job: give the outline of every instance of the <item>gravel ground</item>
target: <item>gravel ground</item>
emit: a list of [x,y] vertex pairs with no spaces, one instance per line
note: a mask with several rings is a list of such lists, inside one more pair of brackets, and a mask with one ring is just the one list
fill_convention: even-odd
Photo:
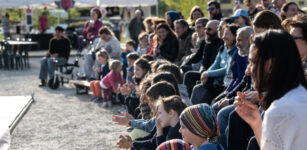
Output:
[[90,102],[91,95],[76,95],[73,85],[66,84],[62,87],[56,90],[52,90],[47,87],[41,88],[37,86],[39,82],[38,78],[39,68],[39,58],[31,58],[30,60],[31,68],[24,70],[12,70],[8,71],[0,70],[0,83],[1,87],[0,94],[2,96],[10,96],[29,95],[34,91],[34,102],[29,110],[16,127],[12,135],[11,150],[47,150],[51,149],[64,150],[97,150],[109,150],[118,149],[115,144],[119,135],[125,133],[125,129],[124,127],[113,124],[111,120],[111,115],[116,113],[116,110],[120,108],[119,106],[113,106],[112,109],[107,109],[99,107],[96,103]]

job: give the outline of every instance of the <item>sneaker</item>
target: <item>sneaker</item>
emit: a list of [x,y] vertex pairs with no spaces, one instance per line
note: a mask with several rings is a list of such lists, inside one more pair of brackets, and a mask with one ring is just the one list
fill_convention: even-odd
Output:
[[101,97],[96,97],[98,98],[94,100],[95,103],[99,103],[103,101],[103,98]]
[[41,87],[45,86],[46,84],[45,80],[41,80],[41,81],[38,86]]
[[107,106],[107,102],[102,102],[100,106],[106,108]]
[[112,101],[108,101],[107,103],[108,107],[112,107]]
[[97,98],[98,100],[98,97],[95,97],[95,96],[91,98],[90,101],[96,101]]

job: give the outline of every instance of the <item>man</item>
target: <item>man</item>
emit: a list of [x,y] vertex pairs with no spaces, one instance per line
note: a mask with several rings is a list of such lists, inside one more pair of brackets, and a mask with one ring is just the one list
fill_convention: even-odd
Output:
[[56,65],[64,65],[67,61],[69,57],[70,53],[70,41],[66,38],[63,35],[64,30],[62,27],[58,26],[55,29],[55,33],[53,38],[50,41],[49,47],[49,51],[47,52],[46,57],[43,58],[40,63],[41,63],[40,69],[39,78],[41,81],[39,85],[40,87],[46,85],[47,73],[49,76],[49,80],[53,79]]
[[286,0],[273,0],[273,6],[276,10],[275,14],[279,16],[281,15],[281,9],[283,4],[286,3]]
[[2,25],[5,39],[10,38],[10,24],[11,26],[9,19],[9,15],[7,12],[2,20]]
[[212,1],[208,2],[208,6],[207,10],[209,15],[209,19],[212,20],[221,20],[222,16],[222,14],[221,10],[220,5],[217,1],[211,0]]
[[253,19],[255,16],[260,10],[259,11],[257,7],[256,9],[257,1],[258,0],[245,0],[244,2],[245,4],[248,9],[249,19],[252,20],[253,20]]
[[181,20],[176,20],[174,23],[176,35],[178,39],[179,45],[179,52],[177,58],[175,62],[177,64],[181,64],[181,63],[185,58],[187,55],[191,54],[191,48],[193,48],[192,41],[192,33],[191,28],[190,30],[188,23],[183,19],[179,19]]
[[273,11],[271,12],[276,12],[276,10],[272,5],[272,4],[271,0],[261,0],[261,2],[263,9]]
[[145,27],[143,23],[143,20],[140,9],[135,11],[135,16],[131,21],[128,28],[129,30],[131,40],[132,39],[136,42],[136,46],[135,49],[137,48],[139,41],[138,43],[138,38],[139,34],[143,31],[145,31]]
[[202,61],[202,65],[200,70],[198,71],[189,71],[184,74],[184,83],[187,87],[188,92],[191,97],[191,94],[194,86],[201,76],[201,73],[208,69],[213,63],[215,59],[219,49],[223,44],[222,40],[218,38],[217,33],[217,26],[219,25],[219,21],[217,20],[212,20],[207,23],[207,24],[205,28],[205,35],[206,33],[205,41],[207,43],[202,46],[192,58],[191,58],[189,63],[195,63],[201,60]]

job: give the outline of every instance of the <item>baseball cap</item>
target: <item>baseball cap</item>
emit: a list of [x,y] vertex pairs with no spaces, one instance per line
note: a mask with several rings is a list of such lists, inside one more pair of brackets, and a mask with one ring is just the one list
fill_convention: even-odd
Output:
[[236,17],[242,16],[248,19],[249,17],[248,11],[247,11],[243,9],[237,9],[233,15],[229,17],[231,17],[233,19],[238,18]]

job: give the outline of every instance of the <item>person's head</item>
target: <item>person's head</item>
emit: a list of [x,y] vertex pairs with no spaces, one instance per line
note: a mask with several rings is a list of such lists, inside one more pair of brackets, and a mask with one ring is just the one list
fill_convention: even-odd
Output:
[[201,37],[205,35],[205,27],[207,24],[209,20],[207,18],[203,17],[198,19],[197,19],[195,23],[195,30],[197,34]]
[[157,71],[158,67],[164,64],[170,64],[172,63],[167,60],[163,59],[159,59],[157,60],[156,60],[152,62],[151,63],[151,68],[152,68],[151,72],[153,73],[157,73]]
[[257,13],[254,19],[252,24],[253,26],[254,32],[257,34],[265,31],[269,29],[282,29],[281,22],[281,21],[278,16],[274,13],[270,11],[266,10],[260,11],[262,12]]
[[210,20],[207,24],[205,28],[206,37],[205,38],[206,43],[212,43],[215,39],[216,41],[217,35],[217,26],[219,25],[219,21],[217,20]]
[[189,143],[186,142],[180,139],[172,139],[160,144],[156,149],[157,150],[192,150],[192,149],[189,144]]
[[142,18],[142,14],[140,10],[138,8],[135,12],[135,16],[137,19],[141,19]]
[[149,41],[148,40],[148,34],[145,32],[141,33],[140,33],[138,37],[138,39],[141,45],[146,46],[147,46]]
[[148,99],[149,103],[148,103],[152,111],[152,112],[156,112],[156,103],[159,99],[161,97],[167,97],[171,96],[176,95],[176,93],[175,89],[172,84],[169,83],[165,81],[161,81],[159,82],[154,84],[146,91],[146,95]]
[[199,18],[204,17],[204,15],[202,10],[199,6],[195,6],[191,9],[190,14],[190,19],[191,21],[195,21]]
[[110,70],[114,71],[115,72],[120,73],[122,69],[122,63],[120,61],[116,60],[112,60],[110,64]]
[[230,17],[234,20],[234,24],[235,23],[242,27],[250,24],[249,20],[249,16],[248,11],[247,11],[243,9],[237,9],[233,15]]
[[150,45],[152,46],[154,42],[154,39],[155,35],[156,34],[152,33],[150,35],[149,33],[148,40]]
[[217,28],[218,32],[218,36],[221,40],[222,39],[224,32],[224,26],[227,24],[232,24],[234,22],[233,19],[232,19],[229,17],[225,17],[223,18],[222,18]]
[[141,79],[142,78],[148,73],[149,70],[150,72],[150,68],[151,69],[149,64],[148,61],[147,61],[143,59],[137,59],[134,63],[134,72],[135,78]]
[[55,34],[54,34],[57,39],[58,39],[62,37],[64,32],[64,28],[60,27],[62,26],[57,26],[55,29]]
[[179,131],[182,135],[183,140],[188,143],[192,144],[196,149],[203,143],[207,141],[211,140],[217,136],[218,136],[218,126],[217,122],[216,115],[211,107],[207,104],[199,104],[197,105],[189,106],[181,113],[180,118],[180,124],[181,126]]
[[174,25],[173,23],[175,23],[173,22],[180,19],[180,14],[178,12],[171,10],[169,12],[168,10],[165,14],[165,18],[170,27],[172,27],[173,29]]
[[138,58],[139,60],[139,55],[135,52],[131,52],[133,53],[129,53],[127,56],[127,62],[129,67],[133,67],[134,63]]
[[187,22],[183,19],[178,19],[180,20],[176,20],[174,23],[175,30],[177,37],[181,37],[183,35],[187,32],[188,32],[189,28],[189,26]]
[[99,19],[100,17],[101,19],[102,14],[99,8],[92,8],[90,12],[91,14],[91,18],[95,21]]
[[100,37],[102,40],[107,42],[107,41],[111,40],[112,36],[114,35],[111,29],[108,28],[110,27],[104,26],[99,29],[99,33]]
[[243,57],[245,56],[249,56],[248,55],[250,44],[250,38],[251,36],[254,32],[252,27],[248,26],[241,28],[237,30],[236,43],[236,45],[238,49],[238,54]]
[[229,24],[231,25],[226,25],[224,31],[223,37],[224,45],[228,48],[229,48],[236,44],[236,42],[237,30],[241,27],[235,24]]
[[154,57],[148,54],[144,54],[140,57],[143,59],[149,62],[154,60]]
[[127,41],[126,42],[126,49],[129,51],[134,51],[135,43],[133,40],[129,40]]
[[145,78],[142,80],[138,89],[140,90],[135,92],[139,93],[140,97],[140,102],[143,104],[147,104],[149,103],[148,99],[146,95],[147,90],[150,88],[151,84],[151,78],[145,77],[147,78]]
[[152,22],[153,20],[153,24],[154,32],[157,32],[157,26],[162,23],[168,24],[167,23],[167,21],[165,19],[156,17],[157,18],[153,18]]
[[[297,47],[294,40],[288,32],[281,30],[269,30],[263,33],[258,34],[254,37],[252,43],[256,46],[249,52],[255,54],[252,58],[250,63],[252,70],[252,77],[254,81],[254,89],[258,91],[259,95],[259,103],[263,110],[267,110],[270,106],[273,101],[278,99],[285,95],[287,92],[301,84],[306,88],[307,86],[302,65]],[[266,93],[264,97],[263,93]]]
[[181,96],[175,95],[173,96],[161,98],[158,101],[156,106],[157,106],[156,120],[160,123],[161,127],[166,127],[170,126],[174,127],[178,122],[179,121],[179,117],[181,113],[187,106],[180,97]]
[[152,22],[153,18],[154,17],[146,17],[143,22],[143,23],[145,27],[146,32],[149,34],[149,33],[153,33],[154,31],[153,24],[153,20]]
[[298,14],[299,10],[299,9],[298,5],[294,2],[287,2],[283,4],[281,9],[281,13],[280,17],[282,21],[286,19],[287,18],[293,17]]
[[290,24],[290,33],[293,38],[294,39],[299,51],[301,58],[301,60],[303,60],[307,59],[307,15],[297,15],[299,16],[295,16]]
[[107,63],[109,59],[109,55],[107,51],[103,49],[99,51],[96,53],[96,58],[100,64],[104,64],[103,65]]
[[179,94],[179,92],[178,83],[176,79],[173,74],[172,74],[168,72],[159,72],[161,73],[153,74],[152,77],[152,84],[154,84],[161,81],[165,81],[171,83],[175,89],[176,90],[176,94],[180,95]]
[[157,31],[158,39],[162,41],[171,36],[175,36],[174,32],[172,30],[169,26],[170,25],[164,24],[166,23],[162,23],[157,26]]
[[271,0],[261,0],[261,4],[262,4],[264,8],[268,8],[271,3]]
[[279,11],[281,11],[281,9],[282,5],[287,1],[285,0],[273,0],[272,2],[274,7]]
[[246,6],[249,10],[251,10],[255,9],[258,2],[257,0],[244,0],[244,2]]
[[220,3],[216,2],[218,1],[212,0],[210,1],[209,1],[207,6],[208,6],[207,10],[211,20],[212,19],[213,19],[219,16],[223,16],[221,14]]
[[172,74],[176,79],[178,83],[178,84],[182,84],[183,81],[179,67],[177,65],[170,63],[168,64],[163,64],[158,67],[157,72],[157,73],[160,72],[168,72]]
[[5,16],[8,20],[9,18],[10,17],[8,13],[6,13]]

